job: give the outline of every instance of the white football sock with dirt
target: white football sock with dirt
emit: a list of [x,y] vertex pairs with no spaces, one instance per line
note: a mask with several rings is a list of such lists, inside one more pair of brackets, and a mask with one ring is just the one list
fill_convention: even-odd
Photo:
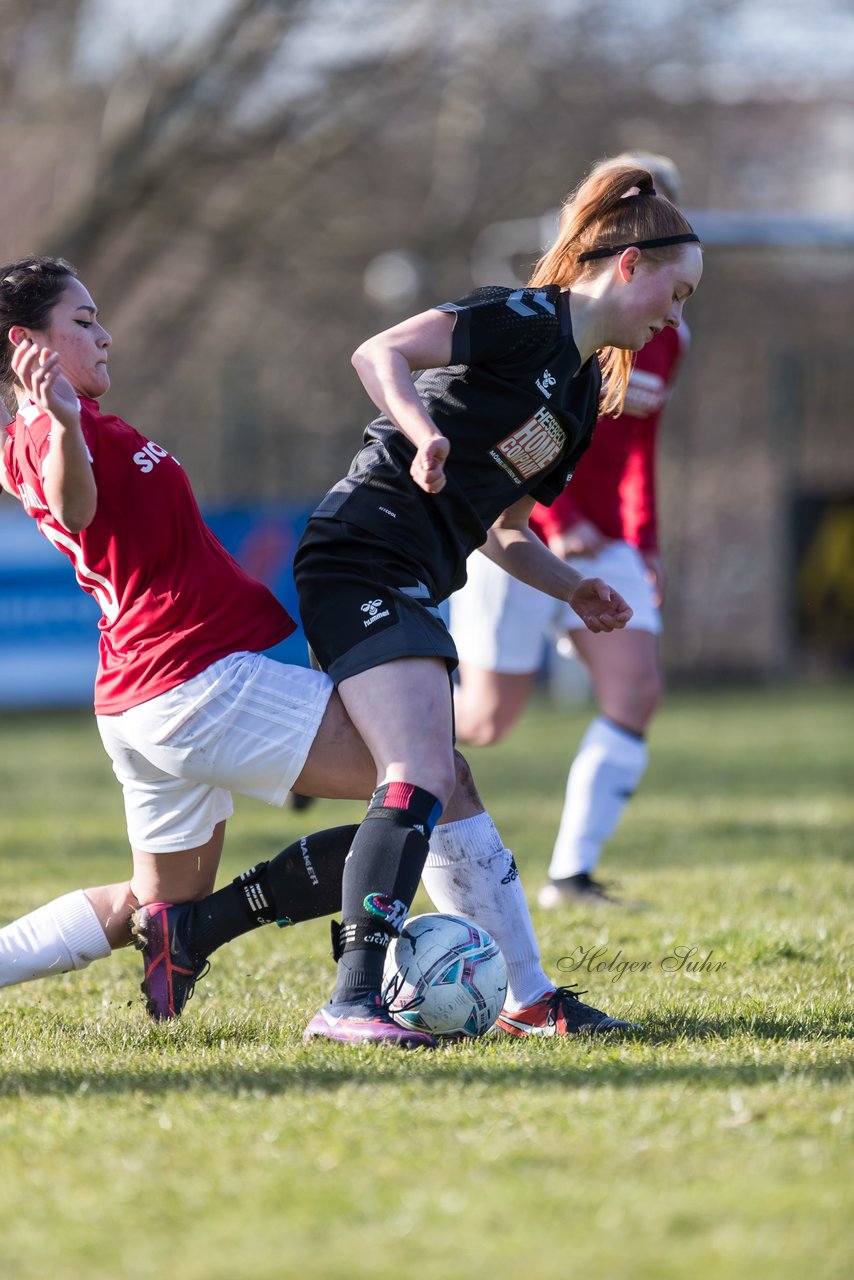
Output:
[[0,929],[0,987],[5,987],[87,967],[93,961],[110,955],[111,947],[93,907],[83,890],[76,890],[41,907]]
[[647,767],[648,753],[644,739],[619,728],[603,717],[597,717],[589,726],[580,744],[568,776],[563,813],[548,873],[551,881],[560,880],[583,872],[591,873],[596,866],[604,843],[614,834],[628,800],[636,789]]
[[514,1011],[527,1007],[555,988],[541,967],[539,950],[525,896],[512,853],[504,845],[488,813],[484,812],[473,817],[436,826],[430,838],[430,849],[422,878],[425,887],[438,911],[462,916],[473,921],[492,935],[504,955],[508,972],[508,991],[504,1008]]

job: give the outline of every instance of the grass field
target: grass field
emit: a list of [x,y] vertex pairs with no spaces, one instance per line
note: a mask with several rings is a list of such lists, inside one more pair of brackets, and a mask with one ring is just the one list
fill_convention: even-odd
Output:
[[[854,687],[671,694],[654,728],[650,772],[602,866],[644,910],[534,912],[546,968],[557,976],[562,957],[583,965],[562,977],[589,989],[591,1002],[644,1023],[645,1034],[628,1043],[521,1042],[490,1038],[426,1055],[301,1045],[301,1030],[331,985],[327,924],[257,931],[222,951],[180,1025],[150,1026],[140,1003],[138,955],[126,950],[84,972],[2,992],[0,1000],[0,1275],[5,1280],[262,1280],[285,1277],[593,1277],[621,1280],[821,1280],[854,1275],[852,1179],[852,856],[854,852]],[[0,726],[0,924],[73,887],[121,879],[127,865],[120,797],[90,717],[5,718]],[[471,753],[476,778],[533,896],[545,869],[562,797],[566,765],[589,713],[540,705],[501,748]],[[239,800],[222,876],[269,855],[302,831],[357,818],[358,806],[321,804],[302,817]],[[694,948],[695,971],[671,959],[680,947]]]

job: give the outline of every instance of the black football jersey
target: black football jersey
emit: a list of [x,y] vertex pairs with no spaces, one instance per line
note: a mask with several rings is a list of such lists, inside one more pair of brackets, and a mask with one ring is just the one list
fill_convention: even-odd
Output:
[[480,288],[460,300],[436,308],[455,313],[451,366],[422,371],[415,384],[428,414],[452,446],[445,467],[447,482],[440,494],[426,494],[408,475],[416,447],[383,414],[370,423],[347,476],[330,490],[313,514],[343,520],[393,542],[422,565],[440,600],[463,585],[467,556],[485,541],[488,530],[502,512],[524,495],[549,506],[563,490],[591,439],[598,414],[601,376],[595,355],[583,365],[572,335],[568,294],[554,284],[536,289]]

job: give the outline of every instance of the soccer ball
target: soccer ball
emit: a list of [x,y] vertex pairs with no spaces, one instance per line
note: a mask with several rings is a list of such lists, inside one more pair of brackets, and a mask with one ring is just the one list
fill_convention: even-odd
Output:
[[503,955],[491,935],[467,919],[447,914],[424,914],[408,919],[399,937],[391,943],[386,958],[383,982],[383,1001],[399,1025],[428,1032],[438,1037],[456,1039],[480,1036],[492,1026],[502,1009],[507,988],[507,972]]

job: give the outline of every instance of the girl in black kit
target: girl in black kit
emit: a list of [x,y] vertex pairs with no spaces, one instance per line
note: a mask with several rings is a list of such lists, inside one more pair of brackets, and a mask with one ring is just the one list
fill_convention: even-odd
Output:
[[[335,680],[341,699],[375,760],[378,784],[343,869],[342,923],[333,931],[339,978],[331,1001],[310,1022],[305,1036],[345,1041],[386,1041],[407,1046],[433,1041],[397,1027],[379,998],[385,949],[406,918],[428,851],[428,839],[454,787],[452,692],[448,673],[457,664],[454,645],[438,614],[438,604],[464,583],[466,557],[478,547],[509,573],[570,605],[592,633],[622,628],[632,613],[621,597],[599,579],[585,579],[550,551],[526,526],[535,501],[550,505],[568,482],[602,410],[620,412],[632,353],[665,326],[675,327],[703,272],[698,238],[680,212],[654,190],[652,176],[642,168],[616,164],[597,168],[565,204],[558,240],[538,264],[527,289],[486,288],[411,318],[365,342],[353,356],[354,367],[381,414],[368,428],[348,475],[325,496],[308,524],[294,563],[302,621],[317,662]],[[498,1025],[512,1034],[554,1034],[561,1012],[551,999],[521,1010],[504,1009]]]

